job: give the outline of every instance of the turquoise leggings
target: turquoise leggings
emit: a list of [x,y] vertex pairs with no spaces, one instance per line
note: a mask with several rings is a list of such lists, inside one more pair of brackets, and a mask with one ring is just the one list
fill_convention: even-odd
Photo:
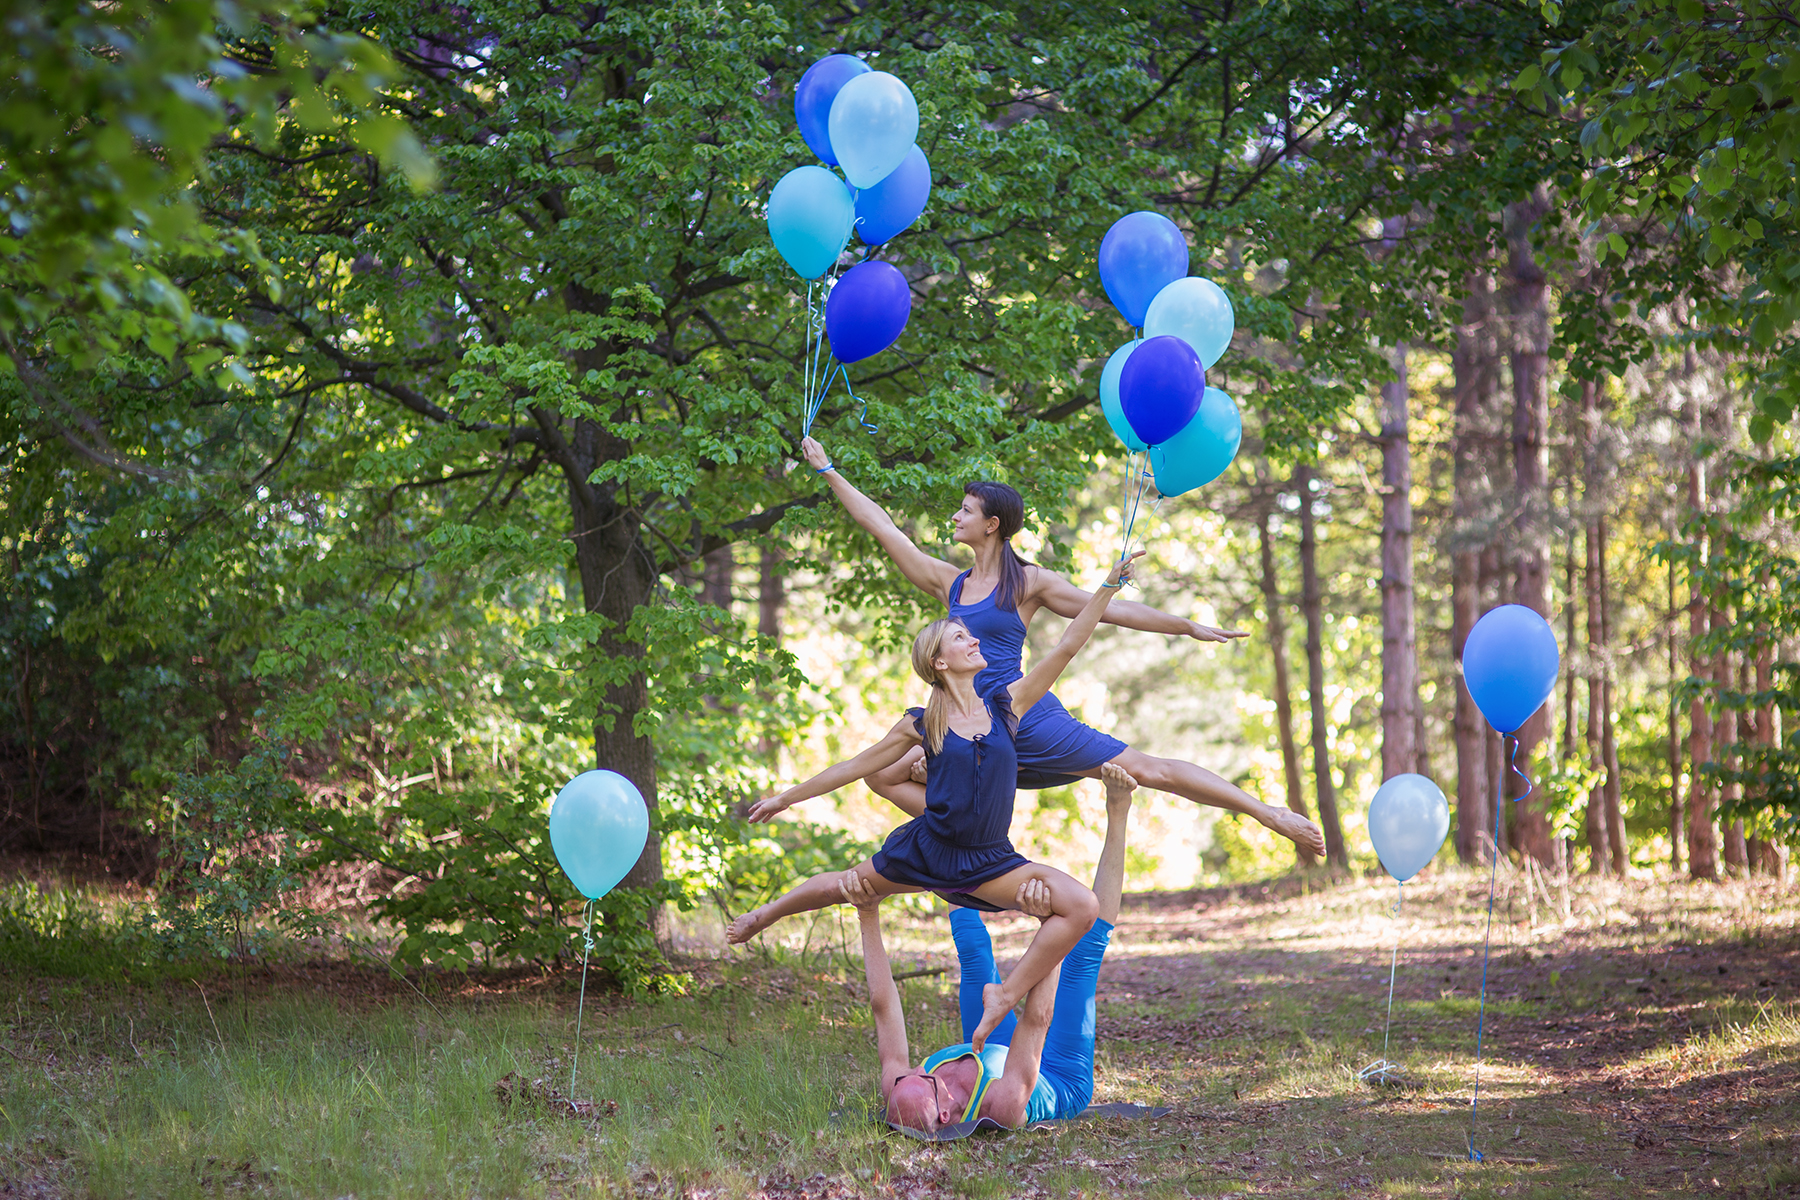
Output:
[[[1102,919],[1087,932],[1063,961],[1056,996],[1056,1004],[1040,1063],[1040,1086],[1047,1081],[1057,1098],[1053,1120],[1077,1117],[1090,1103],[1094,1089],[1095,1001],[1098,972],[1114,926]],[[964,1041],[968,1041],[983,1012],[982,990],[986,984],[1002,982],[995,960],[990,937],[980,913],[968,908],[954,908],[949,916],[961,970],[959,1003]],[[1017,1018],[1010,1013],[987,1038],[994,1044],[1010,1045]]]

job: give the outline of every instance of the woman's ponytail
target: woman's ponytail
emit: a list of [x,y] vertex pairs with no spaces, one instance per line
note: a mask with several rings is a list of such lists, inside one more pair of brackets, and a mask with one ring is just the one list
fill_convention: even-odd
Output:
[[923,733],[928,754],[935,756],[941,753],[949,725],[949,705],[947,693],[935,665],[951,627],[963,627],[963,622],[954,618],[941,618],[927,626],[916,636],[912,653],[912,664],[916,674],[930,686],[923,717]]
[[974,497],[980,505],[984,518],[996,518],[999,523],[996,532],[1002,541],[999,583],[994,593],[995,605],[1003,611],[1016,611],[1019,598],[1024,595],[1027,585],[1025,567],[1029,564],[1016,554],[1010,540],[1022,528],[1024,507],[1021,495],[1009,485],[991,481],[977,481],[965,485],[965,494]]

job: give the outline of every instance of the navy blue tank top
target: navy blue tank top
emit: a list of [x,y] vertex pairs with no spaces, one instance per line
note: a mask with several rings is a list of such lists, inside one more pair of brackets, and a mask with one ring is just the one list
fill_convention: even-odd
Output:
[[961,603],[962,590],[970,572],[966,571],[957,577],[948,593],[949,614],[963,623],[979,641],[981,652],[989,665],[976,675],[974,683],[978,694],[985,694],[994,686],[1008,684],[1022,677],[1022,656],[1027,630],[1016,608],[1009,610],[1000,608],[996,600],[998,587],[981,601],[971,604]]
[[[1009,679],[981,695],[990,716],[990,731],[970,740],[948,729],[941,753],[931,754],[927,743],[926,811],[920,821],[925,830],[942,841],[968,849],[1006,842],[1013,814],[1018,772],[1018,759],[1015,741],[1018,723],[1010,707]],[[917,731],[923,737],[923,709],[911,709]]]

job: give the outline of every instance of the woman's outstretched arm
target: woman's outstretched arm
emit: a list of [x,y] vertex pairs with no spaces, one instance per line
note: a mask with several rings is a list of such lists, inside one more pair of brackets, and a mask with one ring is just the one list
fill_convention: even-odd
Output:
[[1049,691],[1080,649],[1087,642],[1123,581],[1130,576],[1131,564],[1145,552],[1139,550],[1115,563],[1102,587],[1097,590],[1065,630],[1057,645],[1021,679],[1010,685],[1013,713],[1020,718]]
[[911,716],[902,718],[881,741],[843,762],[836,764],[775,796],[757,801],[750,809],[748,819],[753,823],[767,821],[794,804],[835,790],[895,763],[909,750],[920,743]]
[[802,443],[802,451],[808,463],[816,470],[823,471],[823,476],[852,519],[874,536],[908,581],[940,601],[947,603],[949,590],[959,572],[953,565],[926,554],[900,529],[882,507],[851,485],[835,467],[829,470],[831,460],[821,445],[813,438],[807,436]]
[[[1248,636],[1244,631],[1215,628],[1186,618],[1178,617],[1137,601],[1117,599],[1107,609],[1102,619],[1104,623],[1135,630],[1191,637],[1205,642],[1226,642]],[[1028,594],[1050,611],[1065,618],[1074,618],[1092,597],[1062,575],[1037,566],[1032,572],[1032,584]]]

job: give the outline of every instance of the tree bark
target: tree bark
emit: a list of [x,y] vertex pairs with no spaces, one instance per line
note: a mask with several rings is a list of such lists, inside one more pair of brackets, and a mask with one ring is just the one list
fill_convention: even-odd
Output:
[[[1596,523],[1589,520],[1585,534],[1586,562],[1584,575],[1587,622],[1586,675],[1588,705],[1586,738],[1589,767],[1604,772],[1602,725],[1605,709],[1604,681],[1601,673],[1602,635],[1599,596],[1599,536]],[[1586,804],[1585,828],[1589,843],[1589,871],[1593,874],[1606,874],[1610,864],[1610,828],[1606,818],[1604,781],[1591,787]]]
[[[1784,881],[1787,847],[1781,842],[1756,838],[1749,841],[1748,848],[1751,871]],[[1757,642],[1757,651],[1754,657],[1754,677],[1746,680],[1745,691],[1752,691],[1759,696],[1770,696],[1772,686],[1773,644],[1764,634]],[[1765,755],[1773,749],[1775,742],[1775,710],[1771,701],[1754,708],[1752,739],[1761,753]],[[1766,804],[1768,800],[1766,787],[1758,787],[1757,798]],[[1745,668],[1747,676],[1751,670],[1751,662],[1746,660]]]
[[1382,779],[1418,770],[1420,748],[1418,734],[1420,708],[1412,544],[1413,529],[1412,486],[1408,416],[1407,346],[1400,342],[1393,351],[1394,379],[1381,387],[1384,409],[1381,442],[1383,453],[1383,520],[1381,540],[1381,582],[1383,633],[1382,670]]
[[1329,733],[1325,707],[1323,670],[1321,592],[1316,563],[1316,518],[1313,511],[1315,470],[1307,465],[1296,470],[1295,483],[1300,500],[1302,604],[1305,619],[1314,774],[1322,829],[1326,842],[1328,861],[1344,869],[1348,863],[1330,770]]
[[[1548,192],[1541,184],[1528,199],[1508,206],[1504,217],[1509,245],[1507,300],[1513,327],[1509,356],[1513,379],[1512,440],[1513,444],[1515,545],[1513,554],[1514,600],[1548,618],[1548,428],[1550,334],[1547,275],[1535,259],[1531,233],[1549,210]],[[1514,843],[1547,867],[1555,864],[1548,819],[1534,798],[1513,806]],[[1547,732],[1548,712],[1541,707],[1517,732],[1519,758],[1529,763]]]
[[[650,890],[661,886],[664,874],[655,819],[657,811],[656,762],[653,739],[635,730],[635,716],[647,707],[646,647],[626,637],[636,609],[651,600],[660,572],[655,558],[643,541],[637,515],[621,503],[613,484],[591,485],[587,481],[598,464],[626,456],[630,446],[595,422],[580,419],[566,448],[570,461],[564,465],[573,521],[573,538],[585,609],[606,621],[594,647],[597,658],[627,667],[625,677],[606,686],[594,720],[595,766],[618,772],[632,782],[642,794],[651,817],[651,831],[641,856],[620,884],[627,889]],[[665,930],[660,905],[650,919],[660,941]]]
[[[1716,880],[1718,876],[1718,842],[1714,827],[1711,785],[1702,768],[1712,760],[1712,719],[1702,695],[1697,693],[1690,702],[1688,837],[1689,875],[1696,879]],[[1690,401],[1690,425],[1688,483],[1690,513],[1697,518],[1704,517],[1707,505],[1706,463],[1700,456],[1702,437],[1702,415],[1698,399]],[[1692,675],[1704,679],[1712,675],[1712,666],[1701,649],[1707,631],[1708,607],[1703,593],[1689,578],[1690,667]],[[1700,564],[1704,565],[1708,552],[1708,537],[1703,525],[1698,532]],[[1686,372],[1691,379],[1696,370],[1694,351],[1686,351]]]
[[[1503,803],[1503,793],[1510,780],[1504,777],[1503,743],[1500,734],[1492,729],[1483,718],[1481,726],[1486,765],[1485,774],[1489,790],[1490,804],[1500,806],[1501,811],[1496,813],[1490,809],[1487,835],[1493,840],[1495,851],[1503,855],[1511,844],[1511,829],[1505,810],[1508,806]],[[1499,547],[1491,546],[1481,553],[1482,594],[1487,598],[1480,606],[1485,609],[1508,601]]]
[[759,561],[758,634],[779,644],[781,633],[781,614],[785,599],[785,588],[779,551],[774,546],[763,546]]
[[[1682,756],[1679,702],[1676,691],[1679,680],[1678,614],[1675,566],[1671,560],[1667,571],[1668,601],[1666,629],[1669,698],[1667,716],[1667,751],[1670,779],[1669,821],[1672,872],[1678,873],[1683,869],[1685,826],[1681,786]],[[1675,539],[1671,531],[1670,542]]]
[[1490,283],[1485,272],[1470,275],[1453,360],[1455,395],[1452,522],[1450,553],[1452,572],[1451,651],[1455,673],[1454,731],[1457,765],[1456,849],[1460,860],[1468,864],[1484,859],[1485,833],[1493,828],[1493,781],[1488,771],[1487,728],[1462,676],[1461,665],[1465,643],[1483,608],[1479,540],[1485,540],[1480,528],[1488,479],[1484,466],[1490,441],[1485,424],[1495,390],[1496,360],[1487,324],[1492,305]]
[[1629,865],[1629,848],[1622,810],[1622,781],[1613,711],[1616,684],[1611,655],[1611,613],[1607,563],[1608,527],[1605,515],[1600,515],[1595,522],[1598,541],[1598,596],[1600,615],[1600,643],[1602,690],[1601,752],[1605,778],[1603,783],[1609,847],[1614,875],[1624,879]]
[[701,598],[706,603],[716,606],[730,614],[733,601],[733,579],[735,562],[732,546],[723,546],[704,555],[702,576],[703,584]]
[[[1736,768],[1742,760],[1737,748],[1739,723],[1737,708],[1722,703],[1715,728],[1714,759],[1727,770]],[[1748,856],[1744,827],[1741,817],[1732,817],[1724,828],[1722,858],[1728,874],[1740,877],[1748,874]],[[1736,683],[1735,654],[1724,650],[1714,658],[1714,684],[1722,698]],[[1726,781],[1720,787],[1720,800],[1726,807],[1742,797],[1742,787],[1737,781]],[[1714,609],[1713,624],[1716,631],[1730,628],[1731,614],[1727,611]]]
[[[1258,531],[1261,583],[1268,623],[1268,636],[1272,659],[1278,740],[1282,757],[1287,807],[1309,820],[1292,722],[1292,711],[1285,617],[1285,601],[1280,591],[1270,525],[1275,507],[1270,503],[1259,516]],[[1316,865],[1317,859],[1306,848],[1296,845],[1297,864],[1304,869]]]

